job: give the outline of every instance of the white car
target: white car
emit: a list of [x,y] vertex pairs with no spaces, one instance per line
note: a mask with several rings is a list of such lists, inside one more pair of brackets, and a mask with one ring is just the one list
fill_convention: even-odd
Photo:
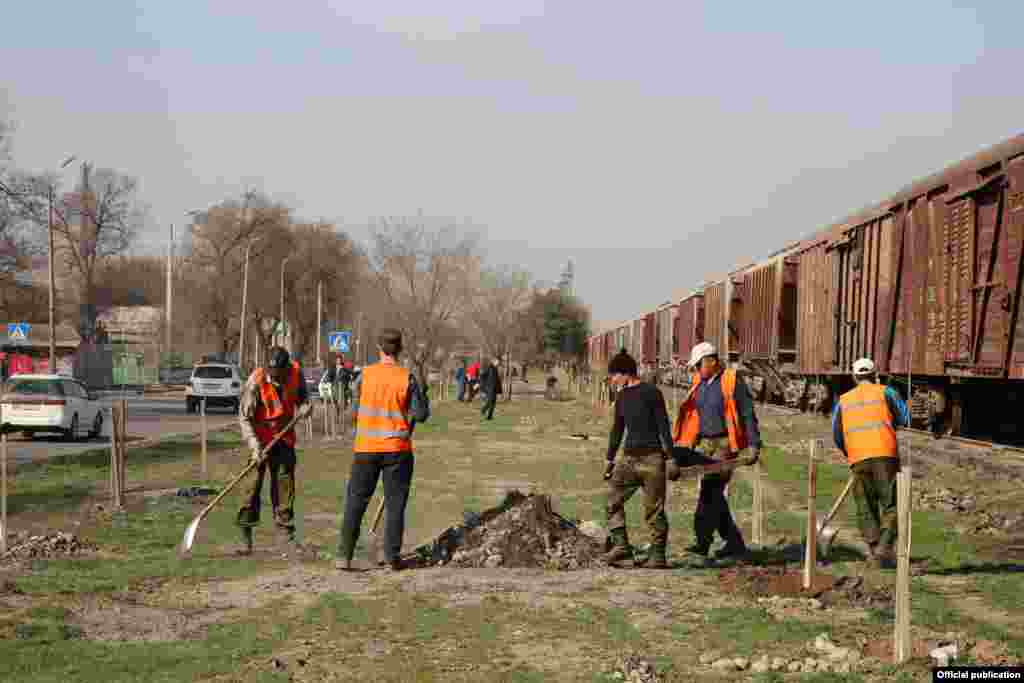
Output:
[[205,399],[207,408],[214,406],[229,406],[237,413],[240,404],[241,388],[241,381],[238,368],[233,365],[222,363],[204,363],[193,368],[192,374],[186,390],[186,412],[190,414],[195,413],[199,408],[201,400]]
[[0,403],[0,420],[5,431],[21,431],[27,438],[39,432],[61,433],[68,441],[75,441],[86,431],[91,439],[100,436],[103,428],[104,410],[96,395],[90,391],[79,381],[56,374],[25,374],[11,377],[4,386]]

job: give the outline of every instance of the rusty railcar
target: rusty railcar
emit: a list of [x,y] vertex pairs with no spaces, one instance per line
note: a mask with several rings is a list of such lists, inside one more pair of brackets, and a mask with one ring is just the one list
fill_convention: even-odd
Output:
[[641,355],[637,358],[644,363],[654,363],[657,359],[657,316],[656,311],[643,315],[643,327],[641,349]]
[[644,317],[641,316],[629,322],[630,328],[630,344],[627,350],[631,356],[639,362],[642,353],[643,343]]
[[1023,387],[1017,380],[1024,379],[1024,322],[1021,318],[1021,277],[1024,264],[1024,136],[1018,136],[912,185],[887,200],[840,223],[810,242],[799,256],[799,366],[804,374],[829,377],[826,386],[832,395],[850,385],[846,377],[855,358],[871,356],[882,374],[903,385],[913,384],[912,410],[917,418],[934,417],[958,433],[967,421],[973,434],[1004,438],[1017,431],[1017,417],[1003,410]]
[[696,292],[685,297],[679,302],[677,319],[676,346],[676,353],[684,363],[688,362],[692,350],[694,346],[704,341],[705,316],[704,293]]
[[678,303],[665,303],[656,311],[657,321],[656,344],[656,362],[662,367],[669,365],[676,354],[675,343],[675,325],[678,309]]

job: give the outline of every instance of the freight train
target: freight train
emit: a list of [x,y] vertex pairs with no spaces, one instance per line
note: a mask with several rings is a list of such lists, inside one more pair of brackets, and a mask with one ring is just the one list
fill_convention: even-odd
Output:
[[1021,284],[1024,271],[1024,134],[988,149],[908,186],[884,200],[789,245],[757,263],[747,265],[587,340],[591,366],[600,367],[621,347],[643,362],[665,368],[686,360],[693,344],[711,341],[730,364],[747,374],[760,398],[807,410],[827,411],[840,393],[852,386],[852,361],[866,355],[874,360],[882,377],[908,397],[915,423],[931,423],[937,432],[1021,443],[1018,425],[1024,397],[1024,326]]

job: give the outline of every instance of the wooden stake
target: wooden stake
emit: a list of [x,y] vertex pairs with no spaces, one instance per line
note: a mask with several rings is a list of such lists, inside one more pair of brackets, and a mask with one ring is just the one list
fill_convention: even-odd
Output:
[[128,405],[127,400],[123,400],[121,411],[121,434],[119,440],[119,494],[121,498],[121,505],[125,502],[124,497],[126,486],[126,454],[127,432],[127,425]]
[[207,433],[206,406],[206,400],[204,397],[201,401],[201,474],[204,479],[207,477],[208,469]]
[[806,530],[805,558],[803,576],[803,590],[810,590],[813,584],[816,566],[817,535],[815,502],[816,494],[816,460],[818,440],[814,439],[810,441],[808,472],[807,531]]
[[752,541],[755,546],[762,546],[765,544],[764,537],[764,510],[762,468],[760,461],[754,465],[753,476],[753,506],[752,529]]
[[111,447],[110,470],[110,483],[112,506],[115,509],[119,507],[118,478],[118,467],[117,463],[118,457],[119,424],[120,414],[120,401],[115,401],[111,406]]
[[912,645],[910,625],[911,618],[910,609],[910,560],[911,538],[911,469],[908,465],[897,474],[898,535],[897,540],[896,612],[894,641],[894,661],[898,664],[906,663],[912,655]]
[[7,463],[8,459],[7,436],[6,431],[0,434],[0,553],[5,553],[7,550],[7,482]]

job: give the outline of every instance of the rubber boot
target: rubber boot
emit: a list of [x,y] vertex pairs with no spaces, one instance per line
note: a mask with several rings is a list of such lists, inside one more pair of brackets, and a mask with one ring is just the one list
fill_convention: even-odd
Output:
[[613,564],[633,559],[633,554],[628,542],[628,537],[625,527],[610,530],[609,536],[612,546],[610,550],[603,555],[602,559],[609,564]]
[[896,555],[893,547],[888,545],[880,547],[877,553],[876,558],[877,567],[880,569],[896,569]]
[[242,538],[242,543],[236,552],[236,554],[245,556],[253,554],[253,531],[252,527],[246,526],[241,526],[240,530]]
[[640,561],[636,562],[636,565],[649,569],[667,569],[668,565],[666,557],[666,549],[664,545],[651,545],[646,558]]

